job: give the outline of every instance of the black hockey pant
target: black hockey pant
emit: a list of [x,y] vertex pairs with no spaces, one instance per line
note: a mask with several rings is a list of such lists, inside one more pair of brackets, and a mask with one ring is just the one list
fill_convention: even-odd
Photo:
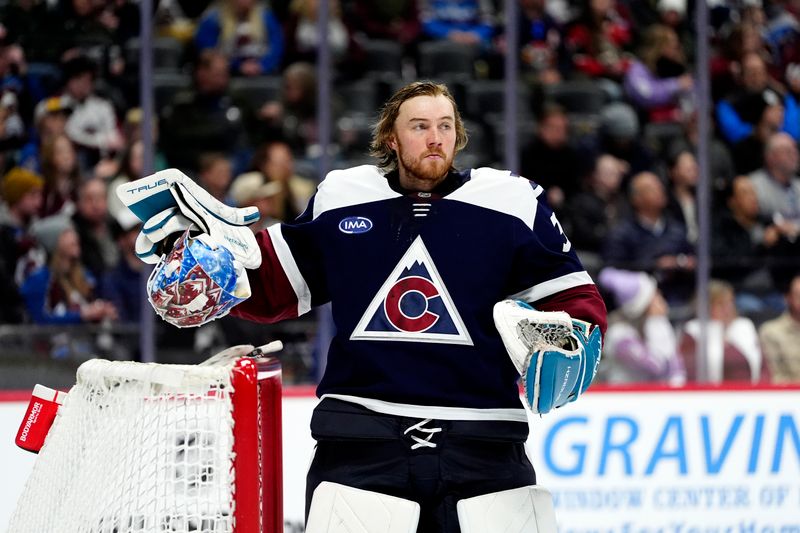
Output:
[[[495,421],[460,421],[430,420],[423,428],[443,428],[440,432],[432,433],[416,430],[405,433],[408,428],[420,423],[421,419],[380,414],[355,404],[326,398],[315,409],[311,423],[312,435],[317,441],[316,451],[307,476],[306,501],[306,517],[314,490],[323,480],[403,498],[419,503],[421,509],[418,533],[460,533],[456,505],[459,500],[484,494],[535,484],[535,472],[523,449],[528,432],[527,423]],[[430,443],[412,449],[421,439]]]

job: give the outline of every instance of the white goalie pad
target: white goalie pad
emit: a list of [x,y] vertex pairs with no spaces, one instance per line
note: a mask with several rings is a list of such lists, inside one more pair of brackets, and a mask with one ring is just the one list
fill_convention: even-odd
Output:
[[535,485],[492,493],[461,500],[457,504],[458,519],[462,533],[557,533],[555,513],[551,493],[543,487]]
[[323,482],[314,490],[305,533],[416,533],[420,510],[419,504],[409,500],[329,482]]

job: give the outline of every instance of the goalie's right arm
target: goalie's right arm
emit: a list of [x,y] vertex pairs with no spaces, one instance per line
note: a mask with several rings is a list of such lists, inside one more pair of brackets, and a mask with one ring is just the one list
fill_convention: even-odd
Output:
[[[256,208],[231,208],[214,199],[177,169],[168,169],[134,182],[122,185],[117,191],[118,196],[144,223],[136,244],[136,253],[143,262],[159,265],[148,282],[148,296],[156,312],[167,321],[179,327],[200,325],[233,311],[236,316],[260,322],[272,322],[298,316],[310,309],[310,294],[293,258],[291,248],[284,239],[280,224],[255,234],[246,225],[258,219]],[[175,274],[184,260],[190,242],[192,249],[202,254],[206,248],[213,251],[208,258],[210,262],[232,256],[231,273],[221,279],[206,275],[200,278],[214,281],[200,284],[190,279],[181,291],[174,290],[180,283]],[[184,266],[190,270],[197,265],[190,259]],[[219,270],[209,267],[205,274]]]

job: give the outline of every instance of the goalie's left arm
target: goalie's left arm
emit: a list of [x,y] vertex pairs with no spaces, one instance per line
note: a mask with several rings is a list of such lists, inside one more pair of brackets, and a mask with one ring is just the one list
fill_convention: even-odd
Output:
[[594,285],[588,284],[565,290],[535,302],[536,310],[525,302],[507,300],[498,303],[494,310],[495,324],[512,361],[522,377],[526,404],[533,412],[543,414],[577,399],[588,387],[594,379],[601,356],[602,338],[606,328],[606,311],[603,301]]

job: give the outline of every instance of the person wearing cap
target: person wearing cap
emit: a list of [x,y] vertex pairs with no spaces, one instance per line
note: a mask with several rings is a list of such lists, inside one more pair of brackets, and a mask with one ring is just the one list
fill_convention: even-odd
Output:
[[229,194],[237,207],[257,206],[260,216],[259,221],[250,227],[255,233],[281,221],[278,202],[282,189],[281,183],[273,181],[267,181],[260,172],[252,171],[238,176],[233,182],[230,188]]
[[38,213],[42,203],[43,178],[25,169],[17,167],[8,172],[3,178],[1,187],[4,209],[0,210],[0,273],[0,298],[3,304],[0,308],[0,318],[3,323],[18,323],[23,321],[23,307],[16,280],[17,265],[21,258],[33,248],[35,242],[30,233],[30,225]]
[[604,106],[600,113],[598,130],[589,154],[585,157],[591,161],[604,154],[609,154],[627,163],[628,167],[623,183],[623,187],[627,185],[631,177],[643,171],[649,171],[656,167],[657,159],[652,150],[643,142],[641,134],[642,130],[636,112],[630,104],[621,101],[611,103]]
[[47,253],[47,263],[30,274],[23,282],[20,291],[24,299],[28,315],[33,322],[39,324],[77,324],[85,322],[96,322],[106,319],[115,320],[117,315],[116,310],[109,302],[96,298],[95,293],[96,282],[89,272],[82,266],[80,259],[81,250],[78,235],[69,219],[63,216],[53,216],[40,221],[32,228],[37,240]]
[[53,96],[40,101],[37,105],[34,112],[34,123],[36,130],[34,137],[21,149],[19,157],[19,166],[26,168],[34,172],[41,172],[41,163],[40,159],[41,147],[65,132],[67,120],[72,110],[67,98],[59,96]]
[[629,271],[607,267],[600,272],[598,280],[617,308],[609,314],[609,323],[603,351],[603,363],[600,367],[600,378],[609,383],[658,382],[678,386],[685,382],[685,370],[678,350],[677,339],[674,329],[668,318],[669,306],[657,286],[656,280],[645,272]]

